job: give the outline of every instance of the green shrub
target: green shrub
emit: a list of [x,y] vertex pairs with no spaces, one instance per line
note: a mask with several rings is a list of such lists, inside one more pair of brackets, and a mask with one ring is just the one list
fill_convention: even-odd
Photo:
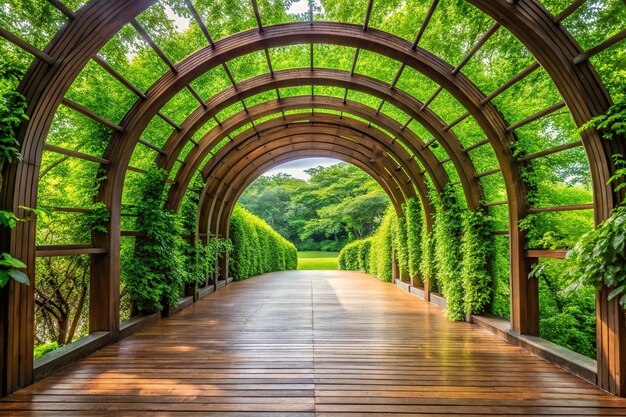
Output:
[[43,344],[35,346],[34,349],[34,358],[37,359],[48,353],[56,350],[60,348],[61,347],[57,342],[53,342],[51,343]]
[[165,182],[167,176],[166,172],[153,166],[148,171],[141,181],[140,188],[143,198],[138,201],[137,212],[142,214],[137,217],[136,226],[138,231],[142,233],[136,240],[134,259],[129,268],[127,286],[135,313],[150,313],[161,310],[165,305],[175,306],[182,293],[185,276],[183,265],[183,259],[178,250],[182,245],[176,214],[164,208],[167,195],[167,190]]
[[242,206],[236,206],[231,218],[230,229],[230,236],[233,246],[229,267],[231,275],[238,280],[246,279],[250,277],[269,272],[297,269],[297,251],[294,245],[276,232],[263,220],[247,211]]

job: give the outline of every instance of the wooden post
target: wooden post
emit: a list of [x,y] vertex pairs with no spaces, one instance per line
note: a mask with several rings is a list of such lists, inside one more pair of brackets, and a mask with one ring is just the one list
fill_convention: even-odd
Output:
[[619,303],[619,297],[608,300],[609,289],[604,287],[596,293],[596,324],[597,346],[597,386],[613,394],[620,396],[626,396],[626,322],[624,310]]
[[112,208],[110,212],[111,218],[109,229],[109,233],[94,232],[93,237],[94,246],[107,249],[105,254],[91,255],[89,321],[89,332],[109,332],[110,342],[116,342],[119,338],[120,276],[120,210]]
[[392,283],[396,284],[395,283],[396,280],[400,280],[399,266],[398,263],[395,250],[392,250],[391,258],[392,266]]
[[527,258],[525,254],[523,241],[524,241],[523,235],[517,227],[513,227],[511,235],[511,301],[511,330],[517,333],[522,334],[535,336],[539,336],[539,301],[538,280],[528,278],[531,268],[538,262],[538,258]]

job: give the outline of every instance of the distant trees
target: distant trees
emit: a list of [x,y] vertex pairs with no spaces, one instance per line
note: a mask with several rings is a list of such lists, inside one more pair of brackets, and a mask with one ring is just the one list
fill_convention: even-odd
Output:
[[312,177],[307,181],[299,180],[285,174],[280,174],[270,177],[260,177],[244,193],[238,202],[251,212],[264,219],[273,228],[286,238],[293,242],[302,250],[338,250],[351,240],[362,238],[372,233],[379,224],[389,202],[387,195],[375,180],[359,168],[346,163],[340,163],[332,166],[312,168],[306,171]]

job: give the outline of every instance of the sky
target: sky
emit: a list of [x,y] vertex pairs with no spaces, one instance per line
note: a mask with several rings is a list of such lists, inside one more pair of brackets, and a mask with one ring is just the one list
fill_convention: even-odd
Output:
[[305,158],[286,163],[278,166],[263,174],[265,176],[271,176],[280,173],[288,174],[296,178],[308,181],[309,177],[304,171],[310,168],[321,166],[327,167],[342,162],[338,160],[330,158]]

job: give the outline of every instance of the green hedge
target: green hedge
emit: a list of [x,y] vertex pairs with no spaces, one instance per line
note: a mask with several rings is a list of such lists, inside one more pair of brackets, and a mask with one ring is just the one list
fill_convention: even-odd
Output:
[[164,208],[168,190],[166,182],[167,176],[165,171],[153,165],[141,180],[139,187],[141,197],[136,209],[141,215],[136,217],[135,228],[142,234],[136,238],[131,260],[130,253],[123,255],[122,263],[127,266],[127,271],[123,275],[124,283],[130,298],[132,314],[150,313],[158,311],[167,306],[175,306],[186,285],[200,284],[215,274],[215,261],[221,256],[225,256],[230,252],[231,243],[223,239],[210,238],[207,246],[180,236],[185,235],[194,235],[197,227],[196,221],[199,196],[202,185],[197,183],[188,190],[178,214]]
[[240,206],[236,206],[231,219],[230,228],[230,237],[232,241],[233,247],[229,264],[230,273],[235,279],[240,280],[272,271],[296,270],[297,266],[297,250],[295,246],[272,229],[265,221],[250,213]]
[[400,273],[430,282],[431,289],[438,290],[447,298],[448,306],[445,313],[450,320],[464,320],[465,314],[481,313],[489,309],[493,292],[492,264],[493,242],[492,233],[493,227],[491,218],[483,208],[471,211],[461,207],[453,190],[447,187],[440,196],[431,196],[432,201],[442,201],[436,205],[432,232],[427,230],[421,202],[414,198],[407,201],[402,207],[404,216],[399,218],[390,205],[378,229],[371,237],[352,242],[344,247],[339,253],[339,268],[343,270],[355,270],[364,271],[384,281],[390,281],[392,277],[392,254],[395,253]]

